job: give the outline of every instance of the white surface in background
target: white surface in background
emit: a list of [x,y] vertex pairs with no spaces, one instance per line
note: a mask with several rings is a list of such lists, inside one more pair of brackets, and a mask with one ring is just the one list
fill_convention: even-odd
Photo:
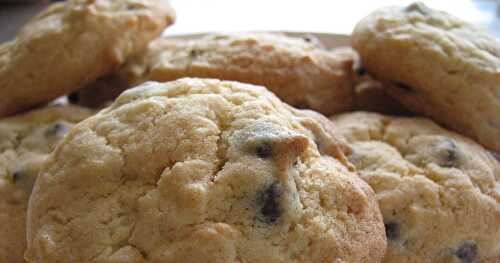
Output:
[[[336,0],[170,0],[178,14],[178,19],[175,25],[166,31],[166,35],[172,34],[221,31],[281,30],[288,31],[301,31],[324,32],[348,34],[353,30],[355,23],[378,7],[390,5],[406,5],[416,0],[348,0],[344,1]],[[486,28],[500,36],[499,20],[495,15],[497,3],[493,0],[423,0],[423,2],[432,8],[444,10],[466,20]]]

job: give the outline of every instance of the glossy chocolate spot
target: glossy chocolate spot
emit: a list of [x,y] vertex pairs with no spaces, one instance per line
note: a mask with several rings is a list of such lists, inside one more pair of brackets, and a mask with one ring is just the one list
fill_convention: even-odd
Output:
[[404,84],[406,83],[398,82],[394,82],[394,85],[400,89],[407,92],[414,92],[414,89],[408,85]]
[[428,15],[432,13],[432,10],[424,4],[421,2],[416,2],[407,6],[404,10],[407,12],[412,12],[414,11],[419,13],[423,15]]
[[477,256],[477,246],[475,242],[470,240],[468,240],[463,242],[460,246],[458,246],[454,253],[456,257],[460,260],[461,263],[473,263]]
[[396,222],[392,221],[389,222],[384,224],[386,233],[386,236],[388,240],[396,240],[399,238],[400,234],[400,224]]
[[68,101],[71,103],[78,103],[80,98],[80,93],[77,91],[70,93],[67,97]]
[[262,159],[268,158],[272,156],[272,147],[268,144],[264,143],[257,146],[255,150],[255,154],[260,158],[264,158]]
[[258,199],[259,204],[261,205],[260,212],[262,216],[263,221],[267,223],[272,223],[276,222],[282,213],[282,208],[280,204],[281,191],[280,187],[278,183],[273,183],[264,191],[260,195]]
[[456,143],[451,139],[445,139],[438,145],[439,149],[440,156],[439,157],[439,165],[450,168],[451,167],[458,167],[459,165],[459,149]]

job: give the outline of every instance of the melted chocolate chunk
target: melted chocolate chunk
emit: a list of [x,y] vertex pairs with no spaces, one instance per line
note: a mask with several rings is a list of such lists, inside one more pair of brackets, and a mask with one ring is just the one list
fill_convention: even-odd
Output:
[[475,242],[470,240],[466,240],[468,241],[465,241],[456,249],[454,253],[457,258],[460,259],[460,263],[473,263],[477,256],[477,246]]
[[394,82],[395,86],[402,90],[406,91],[407,92],[414,92],[414,89],[408,85],[404,84],[406,83],[398,82]]
[[400,224],[396,222],[392,221],[384,224],[386,233],[386,236],[388,240],[396,240],[399,238],[400,234]]
[[264,158],[268,158],[272,156],[272,147],[268,144],[261,144],[256,147],[255,152],[257,156],[264,159]]
[[73,92],[68,95],[67,94],[67,98],[69,102],[74,104],[79,102],[80,97],[80,93],[78,91],[74,91],[76,92]]
[[438,147],[440,147],[440,163],[439,163],[441,166],[450,168],[451,167],[458,167],[459,165],[459,149],[456,143],[451,139],[446,139],[441,143],[440,143]]
[[282,208],[279,200],[281,196],[281,191],[278,183],[273,183],[264,191],[260,195],[258,200],[261,205],[260,212],[262,216],[264,222],[268,223],[272,223],[276,222],[282,213]]

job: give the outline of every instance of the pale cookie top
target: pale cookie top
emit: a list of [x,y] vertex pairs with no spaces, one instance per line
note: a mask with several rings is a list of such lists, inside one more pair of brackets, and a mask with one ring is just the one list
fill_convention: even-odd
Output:
[[143,49],[149,41],[159,35],[166,26],[173,23],[175,14],[166,0],[126,0],[122,1],[104,0],[69,0],[62,3],[53,4],[34,18],[19,31],[15,39],[0,45],[0,116],[6,115],[21,111],[79,88],[110,72],[118,67],[131,55]]
[[[105,79],[109,87],[121,90],[134,86],[147,80],[164,81],[169,81],[184,77],[206,77],[245,82],[265,86],[273,92],[281,99],[289,104],[303,108],[311,108],[326,114],[330,114],[346,110],[351,106],[353,99],[352,80],[350,71],[354,57],[325,50],[312,38],[292,38],[280,34],[264,33],[229,33],[227,34],[214,34],[191,40],[161,38],[153,41],[144,52],[129,60],[119,72]],[[92,95],[92,84],[88,91]]]
[[73,106],[57,106],[39,109],[9,118],[0,120],[0,256],[1,262],[15,263],[24,262],[23,255],[26,245],[25,224],[28,201],[34,181],[45,159],[68,130],[76,123],[90,116],[92,112],[84,108]]
[[382,220],[371,189],[350,170],[340,145],[325,128],[328,123],[326,119],[296,110],[283,103],[263,87],[235,82],[223,82],[212,79],[181,79],[174,82],[163,83],[149,82],[125,92],[108,108],[74,127],[51,156],[36,182],[29,209],[27,258],[32,262],[340,262],[379,262],[385,250],[385,237]]
[[352,36],[352,44],[360,54],[367,70],[378,78],[395,83],[396,85],[387,86],[389,92],[412,110],[427,115],[442,124],[474,139],[490,149],[500,152],[500,41],[483,30],[444,12],[433,10],[420,3],[416,3],[403,8],[399,7],[382,8],[372,13],[357,24]]
[[467,138],[446,130],[427,119],[419,118],[399,118],[364,112],[355,112],[333,117],[333,132],[350,143],[353,151],[348,157],[358,170],[361,176],[375,191],[384,219],[388,241],[388,249],[384,262],[468,262],[492,262],[500,259],[500,163],[485,149]]

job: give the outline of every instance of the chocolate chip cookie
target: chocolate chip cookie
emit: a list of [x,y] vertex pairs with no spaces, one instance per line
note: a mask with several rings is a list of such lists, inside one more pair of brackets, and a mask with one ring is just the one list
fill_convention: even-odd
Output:
[[385,236],[382,219],[372,191],[351,169],[343,153],[343,148],[326,129],[329,121],[319,115],[314,118],[283,103],[263,87],[212,79],[181,79],[166,83],[149,82],[124,92],[111,106],[72,128],[64,140],[48,159],[35,185],[29,208],[27,259],[31,262],[334,262],[379,262],[385,250]]
[[265,86],[285,102],[301,108],[310,108],[328,114],[344,111],[351,107],[353,100],[353,95],[351,69],[353,61],[353,57],[325,50],[315,41],[308,39],[288,37],[280,34],[262,33],[233,33],[229,34],[214,34],[191,40],[162,38],[154,41],[150,44],[147,50],[131,59],[116,73],[81,91],[80,100],[94,105],[96,94],[100,97],[104,95],[101,100],[112,99],[125,89],[141,83],[147,80],[162,81],[169,81],[184,77],[206,77],[245,82]]
[[0,117],[24,110],[75,90],[118,68],[128,57],[145,48],[149,41],[159,35],[163,29],[174,21],[174,12],[165,0],[127,0],[123,1],[103,0],[70,0],[53,4],[25,25],[13,40],[0,45]]
[[361,176],[375,191],[383,215],[388,243],[388,247],[384,262],[390,263],[403,262],[497,262],[500,258],[500,163],[484,148],[471,140],[442,128],[428,119],[416,118],[390,117],[373,113],[355,112],[333,117],[333,132],[350,143],[353,151],[348,157],[358,170]]
[[403,8],[397,7],[381,8],[359,22],[352,35],[352,45],[360,54],[365,68],[376,77],[394,84],[387,87],[387,91],[411,110],[428,116],[445,126],[470,137],[490,149],[500,152],[500,41],[486,32],[447,13],[431,9],[420,3],[416,3]]
[[84,108],[73,106],[59,106],[39,109],[20,115],[0,120],[0,262],[17,263],[24,262],[23,256],[26,246],[26,212],[29,198],[33,184],[44,161],[48,155],[74,124],[90,116],[92,112]]

